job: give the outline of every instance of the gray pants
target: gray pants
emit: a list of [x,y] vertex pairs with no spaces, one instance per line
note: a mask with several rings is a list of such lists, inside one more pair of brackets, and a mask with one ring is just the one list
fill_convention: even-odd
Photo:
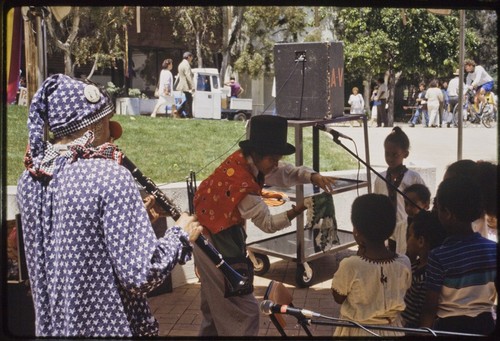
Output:
[[[259,319],[260,315],[258,303],[253,294],[224,298],[224,277],[222,273],[196,244],[194,246],[194,260],[200,276],[201,284],[201,300],[202,322],[200,327],[199,336],[258,336],[259,328]],[[207,239],[212,242],[209,235]]]

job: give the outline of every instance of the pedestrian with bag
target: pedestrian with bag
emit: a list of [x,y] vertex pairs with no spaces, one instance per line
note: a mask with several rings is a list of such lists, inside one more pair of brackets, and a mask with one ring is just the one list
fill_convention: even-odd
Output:
[[[161,70],[157,88],[158,92],[157,96],[159,98],[152,112],[151,117],[156,117],[157,111],[162,105],[165,106],[168,104],[173,104],[173,96],[172,92],[173,86],[173,77],[171,71],[173,64],[172,59],[165,59],[162,64],[162,70]],[[174,110],[172,107],[172,111]]]

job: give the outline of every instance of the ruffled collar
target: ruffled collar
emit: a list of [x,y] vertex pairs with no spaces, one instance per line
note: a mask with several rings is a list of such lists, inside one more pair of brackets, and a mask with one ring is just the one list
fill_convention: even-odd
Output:
[[358,257],[359,257],[363,260],[370,263],[381,264],[386,264],[394,262],[399,256],[397,253],[394,253],[394,255],[390,257],[383,259],[379,259],[375,260],[375,259],[368,258],[362,255],[358,255]]
[[27,170],[35,177],[51,177],[54,173],[56,165],[56,160],[59,158],[66,158],[70,163],[79,159],[102,158],[111,159],[115,160],[119,163],[121,163],[122,153],[117,146],[111,143],[106,143],[96,147],[93,146],[94,135],[92,131],[87,131],[83,136],[69,143],[66,147],[66,151],[61,153],[61,149],[59,145],[55,145],[47,141],[45,142],[44,155],[39,165],[37,167],[33,161],[29,146],[25,155],[24,163]]

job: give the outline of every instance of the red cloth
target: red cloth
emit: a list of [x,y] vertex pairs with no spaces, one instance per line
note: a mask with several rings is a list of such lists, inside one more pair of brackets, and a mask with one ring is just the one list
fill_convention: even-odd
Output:
[[197,191],[194,198],[195,212],[200,223],[215,234],[236,224],[243,224],[243,220],[237,206],[244,197],[249,194],[260,195],[262,188],[252,174],[250,166],[240,150],[238,150],[227,158],[209,177],[202,182]]
[[22,40],[22,31],[23,25],[21,11],[21,7],[16,7],[8,14],[7,27],[7,32],[10,36],[6,44],[9,63],[7,63],[8,70],[7,71],[7,103],[11,104],[15,102],[18,89],[19,89],[20,70],[21,62]]

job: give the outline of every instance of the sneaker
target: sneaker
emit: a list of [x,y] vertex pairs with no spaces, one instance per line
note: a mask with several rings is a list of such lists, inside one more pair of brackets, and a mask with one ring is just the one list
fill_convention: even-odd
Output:
[[409,125],[409,127],[415,127],[415,125],[414,124],[410,122]]

